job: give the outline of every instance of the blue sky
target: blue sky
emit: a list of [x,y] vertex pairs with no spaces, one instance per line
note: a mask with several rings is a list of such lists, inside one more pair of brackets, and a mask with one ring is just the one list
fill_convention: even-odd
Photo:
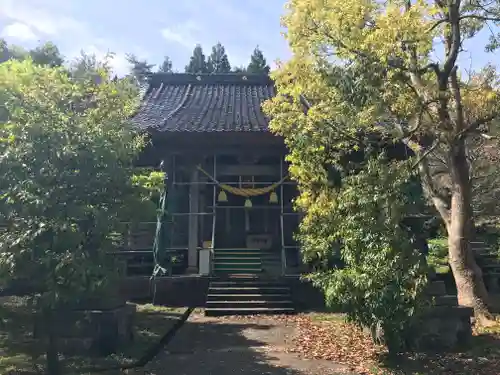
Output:
[[283,12],[284,1],[272,0],[120,0],[0,0],[0,35],[12,43],[28,47],[37,45],[39,41],[50,40],[57,44],[64,55],[70,58],[78,55],[81,48],[102,57],[109,50],[117,53],[113,63],[116,70],[122,72],[128,70],[124,55],[129,52],[133,53],[154,63],[160,63],[165,55],[171,56],[175,69],[182,71],[187,63],[196,43],[201,43],[207,55],[212,47],[218,40],[224,45],[233,65],[244,65],[248,64],[250,54],[258,44],[271,64],[277,57],[286,59],[289,54],[286,42],[281,35],[280,16]]
[[[254,46],[259,45],[270,64],[277,59],[286,60],[290,55],[286,42],[281,34],[280,17],[284,10],[285,0],[109,0],[0,0],[0,36],[12,43],[32,48],[41,41],[53,40],[68,59],[74,58],[82,49],[101,58],[108,50],[117,53],[112,64],[118,73],[125,73],[129,68],[125,58],[125,53],[133,53],[158,65],[166,54],[172,58],[175,68],[182,72],[196,43],[201,43],[208,55],[212,45],[219,41],[225,46],[232,64],[238,66],[247,64]],[[477,39],[466,44],[467,52],[461,55],[460,64],[462,68],[477,68],[489,61],[500,60],[498,55],[486,55],[482,49],[487,36],[486,30]]]

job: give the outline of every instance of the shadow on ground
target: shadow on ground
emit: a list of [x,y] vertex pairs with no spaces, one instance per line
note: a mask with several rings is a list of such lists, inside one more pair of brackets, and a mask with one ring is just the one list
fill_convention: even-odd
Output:
[[[161,349],[159,354],[144,367],[128,370],[128,374],[175,375],[223,375],[228,374],[309,375],[338,374],[341,368],[330,361],[301,359],[295,354],[288,352],[287,347],[295,331],[292,325],[273,317],[254,317],[250,319],[224,318],[206,318],[198,312],[194,314],[181,328],[167,346]],[[44,364],[44,345],[39,341],[33,340],[33,315],[31,309],[19,301],[8,302],[0,301],[0,374],[30,375],[43,372]],[[62,363],[66,374],[82,374],[82,369],[110,367],[131,363],[138,359],[153,345],[159,342],[180,315],[174,312],[141,311],[137,314],[134,344],[124,347],[121,352],[107,358],[90,357],[81,351],[75,354],[65,354]],[[118,369],[100,373],[109,375],[122,374]],[[60,349],[68,349],[61,344]],[[93,373],[85,370],[85,374]]]
[[203,317],[186,322],[176,336],[159,356],[143,369],[143,373],[155,374],[190,375],[223,375],[242,374],[297,375],[312,374],[316,375],[340,373],[341,368],[328,361],[299,359],[296,355],[287,352],[285,344],[292,332],[293,328],[274,324],[265,318],[256,318],[249,322],[229,319],[225,320],[208,319]]
[[[43,341],[33,339],[34,318],[33,311],[27,303],[27,298],[13,297],[0,298],[0,374],[18,375],[23,374],[36,374],[42,372],[45,366],[45,345]],[[140,359],[148,349],[157,344],[181,316],[182,310],[178,313],[172,312],[161,313],[153,311],[138,311],[134,324],[134,341],[132,345],[125,345],[114,355],[106,357],[91,356],[89,350],[84,347],[83,341],[77,340],[68,342],[60,339],[58,344],[61,354],[61,366],[69,373],[78,373],[79,369],[93,367],[114,367],[131,363]]]

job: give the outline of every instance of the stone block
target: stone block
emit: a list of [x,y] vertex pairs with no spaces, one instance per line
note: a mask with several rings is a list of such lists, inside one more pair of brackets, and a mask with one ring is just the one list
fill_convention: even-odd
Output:
[[437,306],[458,306],[458,299],[456,295],[439,295],[441,296],[437,296],[433,297],[434,304]]
[[[473,313],[472,309],[458,306],[448,306],[434,306],[426,313],[416,319],[412,328],[405,334],[403,347],[397,347],[388,348],[397,351],[403,351],[407,350],[418,351],[451,351],[468,344],[472,336],[471,317]],[[384,345],[389,345],[385,340],[383,328],[378,325],[370,328],[365,328],[365,332],[369,332],[376,343]]]
[[410,342],[410,346],[415,350],[420,350],[449,351],[467,345],[472,336],[471,317],[474,311],[470,308],[458,306],[448,306],[435,306],[420,318],[412,331],[412,336]]
[[446,293],[446,287],[444,281],[440,281],[436,280],[435,281],[431,281],[427,287],[426,292],[427,295],[432,296],[436,296],[445,295]]
[[[54,323],[55,334],[59,340],[62,352],[72,352],[80,350],[84,350],[89,351],[96,355],[108,355],[116,351],[120,346],[128,343],[133,340],[133,323],[136,310],[135,305],[129,304],[123,304],[120,306],[108,309],[70,310],[59,311],[55,314]],[[46,337],[48,328],[40,316],[35,317],[35,328],[34,337],[38,339]]]

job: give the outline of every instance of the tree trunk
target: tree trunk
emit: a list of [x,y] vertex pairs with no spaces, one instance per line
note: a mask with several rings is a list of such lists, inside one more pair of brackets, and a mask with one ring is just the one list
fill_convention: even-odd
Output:
[[46,310],[44,316],[45,314],[45,321],[47,332],[46,360],[47,370],[47,374],[52,375],[60,375],[61,373],[60,365],[59,360],[59,355],[57,345],[57,336],[54,324],[56,324],[52,311]]
[[471,247],[471,241],[475,232],[472,205],[472,198],[468,164],[465,151],[465,145],[463,141],[459,141],[455,146],[450,154],[449,163],[452,185],[450,214],[447,225],[449,252],[449,260],[457,288],[459,305],[473,307],[476,318],[480,324],[487,324],[493,319],[490,312],[489,297],[483,279],[481,270],[475,260]]

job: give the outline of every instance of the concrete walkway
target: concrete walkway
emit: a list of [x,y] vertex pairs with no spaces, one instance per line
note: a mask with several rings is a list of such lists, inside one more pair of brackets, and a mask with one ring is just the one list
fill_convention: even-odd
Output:
[[297,354],[289,353],[287,349],[296,332],[294,324],[284,319],[274,319],[269,317],[235,318],[209,318],[199,314],[193,314],[166,348],[151,362],[144,368],[135,370],[134,374],[167,375],[233,375],[237,374],[246,375],[254,374],[283,375],[328,375],[345,374],[345,367],[327,361],[302,359]]

